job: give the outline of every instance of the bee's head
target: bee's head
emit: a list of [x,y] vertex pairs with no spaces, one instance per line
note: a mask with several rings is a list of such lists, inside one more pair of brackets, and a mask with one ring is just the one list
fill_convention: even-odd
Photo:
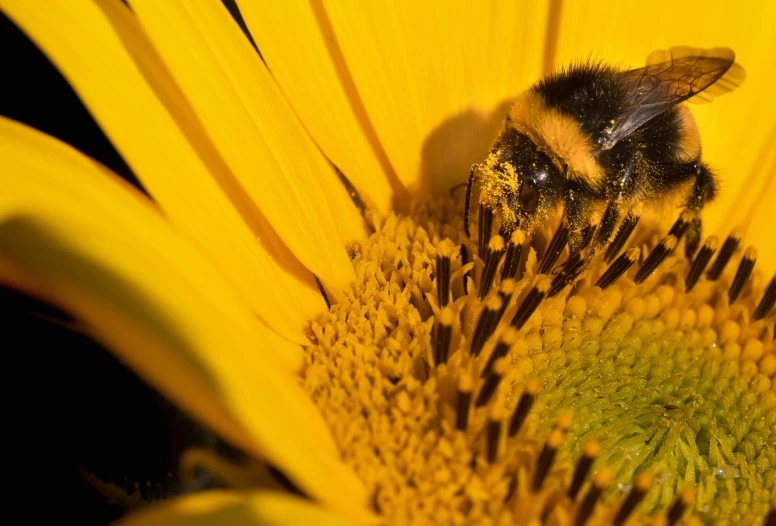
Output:
[[519,222],[524,228],[530,230],[540,221],[544,219],[554,211],[561,195],[565,179],[550,157],[530,139],[507,126],[499,138],[486,165],[492,176],[493,185],[499,187],[498,192],[501,202],[502,214],[508,223],[511,218]]

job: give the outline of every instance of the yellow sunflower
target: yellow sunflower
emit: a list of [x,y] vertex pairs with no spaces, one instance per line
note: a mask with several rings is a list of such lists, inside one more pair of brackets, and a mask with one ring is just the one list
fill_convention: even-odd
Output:
[[[211,469],[236,489],[179,497],[130,517],[128,523],[391,524],[595,524],[678,520],[759,524],[772,508],[776,483],[776,349],[774,345],[772,218],[766,204],[776,202],[776,138],[770,60],[776,45],[772,2],[707,3],[473,2],[238,2],[261,58],[218,0],[86,0],[80,1],[0,0],[0,7],[57,66],[153,198],[149,200],[102,166],[67,145],[18,123],[0,117],[0,282],[59,306],[83,321],[90,333],[171,400],[255,461],[239,465],[196,451],[188,459]],[[573,289],[556,290],[539,271],[552,250],[551,229],[473,244],[462,234],[461,195],[445,196],[487,153],[510,99],[557,65],[588,56],[637,67],[651,50],[683,44],[732,47],[749,74],[744,88],[696,111],[706,158],[723,176],[721,196],[704,214],[707,241],[693,263],[670,253],[676,242],[659,223],[639,224],[633,243],[611,266],[597,260]],[[308,496],[303,498],[261,488],[261,462],[271,462]]]

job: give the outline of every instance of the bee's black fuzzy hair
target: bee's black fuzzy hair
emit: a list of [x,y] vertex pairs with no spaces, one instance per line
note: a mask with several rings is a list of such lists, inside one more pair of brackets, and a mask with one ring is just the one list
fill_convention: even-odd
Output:
[[612,119],[616,118],[621,112],[628,96],[627,87],[620,70],[603,62],[588,60],[577,62],[540,80],[532,89],[541,95],[547,106],[555,109],[579,122],[582,131],[592,137],[599,136]]

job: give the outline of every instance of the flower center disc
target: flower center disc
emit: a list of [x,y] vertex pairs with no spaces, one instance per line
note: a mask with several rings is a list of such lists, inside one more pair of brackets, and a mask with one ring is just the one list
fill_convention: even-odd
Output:
[[[757,273],[737,279],[751,252],[740,258],[723,246],[708,275],[697,269],[718,244],[711,237],[691,263],[675,247],[682,234],[662,238],[654,226],[640,224],[620,255],[598,255],[577,283],[568,278],[575,255],[568,253],[562,227],[527,237],[521,232],[492,236],[492,215],[481,209],[479,244],[472,243],[463,233],[462,202],[446,198],[414,207],[409,217],[392,215],[375,223],[375,234],[351,251],[357,279],[352,289],[333,297],[330,312],[310,324],[315,344],[309,347],[303,381],[329,426],[345,460],[372,493],[374,510],[389,524],[529,524],[532,520],[560,524],[647,522],[658,516],[670,524],[686,514],[695,514],[704,522],[759,524],[768,513],[776,487],[776,411],[773,294],[773,280],[766,291]],[[645,258],[634,247],[654,247]]]

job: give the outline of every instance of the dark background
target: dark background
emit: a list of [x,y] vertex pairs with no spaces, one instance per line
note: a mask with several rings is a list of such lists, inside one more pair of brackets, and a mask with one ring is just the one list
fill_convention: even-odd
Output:
[[[212,439],[92,340],[46,318],[68,322],[66,314],[0,286],[0,346],[4,363],[2,375],[6,416],[3,420],[6,438],[5,486],[12,489],[4,498],[5,517],[24,517],[24,523],[72,522],[86,526],[106,524],[122,515],[122,508],[108,503],[78,472],[81,467],[123,487],[148,481],[154,489],[150,493],[143,489],[143,497],[177,491],[177,486],[167,473],[175,474],[178,455],[185,446],[209,444]],[[25,123],[65,141],[104,164],[142,190],[131,171],[95,123],[65,80],[27,37],[0,12],[0,114]],[[235,15],[234,0],[224,2]]]

